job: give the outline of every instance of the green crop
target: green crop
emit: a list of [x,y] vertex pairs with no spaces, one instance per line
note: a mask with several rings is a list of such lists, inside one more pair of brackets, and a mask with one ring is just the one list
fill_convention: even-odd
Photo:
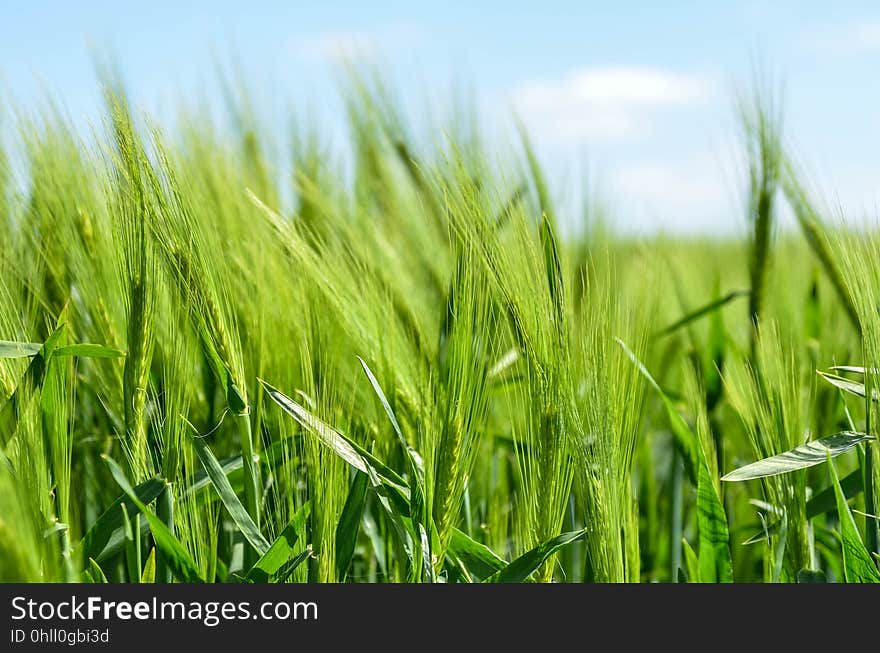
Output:
[[[778,99],[763,90],[739,104],[746,158],[747,237],[723,239],[616,235],[609,210],[592,194],[575,215],[554,199],[558,188],[522,128],[503,160],[482,138],[478,120],[457,115],[418,132],[375,76],[351,74],[343,87],[350,133],[347,153],[332,153],[319,129],[299,123],[288,145],[261,120],[244,92],[228,86],[229,121],[189,114],[170,131],[132,110],[117,76],[104,74],[105,122],[86,139],[55,109],[21,119],[0,163],[0,580],[112,582],[876,582],[878,554],[880,315],[880,240],[874,228],[856,232],[832,223],[785,150]],[[797,230],[783,231],[776,218],[784,203],[795,213]]]

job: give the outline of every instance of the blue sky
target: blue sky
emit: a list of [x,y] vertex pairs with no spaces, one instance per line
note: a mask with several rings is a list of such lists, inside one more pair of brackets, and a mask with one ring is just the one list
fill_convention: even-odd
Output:
[[514,109],[530,129],[560,193],[587,168],[623,229],[727,233],[743,226],[741,172],[733,100],[737,86],[748,82],[755,61],[776,75],[784,88],[786,138],[826,202],[851,217],[876,216],[880,187],[880,86],[875,78],[880,58],[880,7],[870,2],[547,2],[451,2],[319,2],[48,2],[4,0],[0,8],[0,95],[6,107],[35,107],[47,93],[61,102],[80,125],[96,118],[99,104],[92,52],[112,54],[138,107],[164,118],[172,117],[181,100],[219,103],[214,62],[240,61],[261,111],[276,118],[292,107],[307,112],[330,133],[338,133],[342,125],[332,73],[340,58],[352,52],[387,69],[397,91],[416,114],[442,103],[453,83],[472,89],[487,125],[504,125]]

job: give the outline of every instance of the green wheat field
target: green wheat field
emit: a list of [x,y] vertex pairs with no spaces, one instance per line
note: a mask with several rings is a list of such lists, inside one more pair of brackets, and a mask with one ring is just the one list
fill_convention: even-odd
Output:
[[[482,137],[479,122],[457,116],[422,139],[379,80],[354,74],[342,84],[349,123],[345,157],[331,154],[319,130],[298,129],[292,143],[281,143],[242,99],[230,99],[231,130],[195,114],[168,130],[131,107],[116,77],[104,75],[104,116],[86,136],[55,109],[20,117],[12,127],[17,145],[0,152],[0,580],[8,582],[427,582],[879,582],[877,429],[880,355],[880,233],[873,227],[850,228],[816,196],[785,145],[778,99],[757,91],[734,106],[741,125],[743,238],[625,236],[588,196],[574,212],[553,201],[558,189],[522,130],[511,137],[508,157]],[[779,212],[792,211],[797,227],[780,229]]]

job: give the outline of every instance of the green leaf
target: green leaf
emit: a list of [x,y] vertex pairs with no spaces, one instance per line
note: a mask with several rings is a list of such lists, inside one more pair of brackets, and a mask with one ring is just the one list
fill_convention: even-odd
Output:
[[260,380],[270,398],[302,426],[318,437],[320,441],[334,451],[337,455],[354,468],[367,474],[368,464],[364,456],[352,445],[351,441],[333,428],[315,416],[299,404],[263,380]]
[[16,432],[18,419],[22,409],[21,403],[29,401],[37,389],[41,387],[49,361],[58,344],[65,332],[66,307],[59,318],[55,328],[37,352],[33,356],[20,381],[10,397],[0,409],[0,448],[5,447],[8,441]]
[[34,356],[39,352],[43,345],[39,343],[28,343],[4,341],[0,340],[0,359],[25,358]]
[[335,539],[337,578],[341,583],[344,579],[355,551],[366,499],[369,479],[366,474],[356,471],[354,478],[336,528]]
[[145,563],[143,572],[139,581],[143,584],[151,584],[155,583],[156,567],[156,563],[155,548],[151,548],[150,552]]
[[716,487],[711,477],[702,447],[697,445],[700,458],[698,472],[697,495],[697,516],[699,551],[698,556],[701,582],[720,583],[732,582],[732,563],[729,546],[729,533],[725,511]]
[[488,547],[476,541],[457,528],[453,530],[448,549],[449,553],[461,560],[471,575],[477,580],[483,580],[502,570],[508,563]]
[[[836,492],[834,487],[828,487],[811,498],[806,505],[806,515],[808,519],[836,509]],[[862,475],[860,470],[855,470],[842,479],[840,484],[846,498],[849,499],[859,495],[864,489]]]
[[[864,375],[867,371],[866,367],[861,366],[840,365],[836,366],[832,366],[830,369],[837,371],[841,371],[860,374]],[[872,373],[877,373],[877,368],[871,368]]]
[[749,290],[734,290],[726,295],[707,304],[689,313],[670,325],[656,333],[656,337],[667,335],[703,317],[716,311],[737,298],[748,296]]
[[165,557],[166,561],[179,580],[189,583],[200,583],[204,582],[194,561],[179,541],[163,522],[140,500],[119,466],[113,459],[105,455],[103,457],[108,466],[115,481],[145,517],[152,533],[156,547]]
[[87,358],[118,358],[125,357],[126,353],[118,349],[102,345],[101,344],[76,344],[60,347],[54,351],[54,355],[60,357],[69,356]]
[[417,541],[420,546],[422,567],[421,572],[422,573],[421,580],[424,582],[432,583],[436,582],[433,567],[433,560],[431,552],[431,545],[426,527],[421,523],[417,523],[416,528],[418,532],[418,539]]
[[383,576],[387,576],[386,539],[384,533],[380,531],[379,527],[374,517],[369,510],[365,510],[363,514],[363,530],[370,542],[370,547],[378,567],[378,572]]
[[[211,485],[211,478],[203,468],[193,474],[191,478],[185,484],[186,489],[184,493],[187,496],[194,494],[208,486]],[[234,472],[242,469],[243,465],[243,461],[241,455],[236,455],[224,459],[219,462],[224,473],[228,477]]]
[[269,397],[304,428],[315,436],[347,463],[359,471],[366,473],[376,489],[375,481],[389,491],[383,495],[389,497],[400,511],[402,516],[409,516],[410,491],[405,480],[394,471],[364,449],[308,411],[302,406],[266,382],[260,379]]
[[874,438],[864,433],[849,431],[844,431],[828,437],[806,443],[787,452],[766,458],[747,465],[724,475],[721,480],[730,482],[750,480],[787,473],[814,466],[826,461],[828,457],[835,457],[852,449],[860,443]]
[[[59,347],[53,351],[53,355],[61,357],[70,356],[97,358],[117,358],[126,356],[123,351],[103,345],[82,343]],[[44,345],[39,343],[24,343],[5,341],[0,340],[0,358],[21,358],[32,357],[39,354]]]
[[313,548],[310,543],[303,551],[291,559],[280,571],[277,576],[277,582],[282,583],[286,582],[296,569],[311,556],[313,552]]
[[238,528],[245,538],[261,556],[266,553],[270,546],[235,493],[220,463],[209,449],[200,434],[191,434],[191,439],[195,447],[196,452],[220,498]]
[[122,503],[121,508],[123,523],[124,543],[125,549],[124,553],[127,575],[127,579],[129,583],[136,583],[139,579],[141,575],[141,571],[139,567],[138,556],[139,540],[136,544],[136,539],[130,521],[125,503]]
[[880,583],[880,573],[871,558],[861,539],[853,517],[841,488],[835,467],[829,452],[827,457],[829,472],[832,484],[835,489],[842,549],[845,582],[850,583]]
[[403,447],[409,447],[408,443],[404,436],[394,413],[377,379],[365,361],[360,356],[356,356],[361,365],[375,393],[378,397],[383,408],[391,423],[395,433],[399,441]]
[[[836,375],[826,373],[818,370],[817,374],[832,385],[848,393],[864,398],[866,398],[866,390],[864,384]],[[860,371],[864,372],[864,368],[848,367],[838,367],[838,369],[849,371]],[[880,401],[880,394],[877,389],[872,389],[872,399],[875,401]]]
[[[121,507],[127,496],[124,492],[105,510],[89,529],[79,544],[84,558],[93,558],[99,561],[106,557],[108,545],[113,537],[123,526],[123,519]],[[165,480],[158,477],[154,477],[136,486],[133,490],[135,494],[142,503],[147,504],[156,499],[166,484]],[[118,543],[122,543],[121,537]]]
[[685,565],[688,583],[701,583],[702,581],[699,562],[697,555],[687,540],[683,538],[682,541],[683,550],[684,550]]
[[294,515],[281,533],[261,557],[251,568],[244,578],[245,582],[256,583],[266,582],[273,576],[286,564],[296,558],[294,546],[300,538],[301,533],[311,510],[311,501],[307,501]]
[[564,533],[541,544],[518,557],[499,571],[488,578],[485,582],[500,583],[519,583],[528,579],[530,575],[542,566],[546,560],[559,550],[566,546],[583,539],[587,533],[587,529]]
[[90,558],[88,560],[89,567],[89,571],[92,578],[95,583],[101,583],[105,584],[109,582],[104,572],[98,563],[94,559]]

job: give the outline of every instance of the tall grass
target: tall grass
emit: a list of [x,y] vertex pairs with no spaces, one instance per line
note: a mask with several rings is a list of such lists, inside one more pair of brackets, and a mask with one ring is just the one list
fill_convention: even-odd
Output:
[[[614,232],[612,209],[591,193],[580,216],[554,200],[558,185],[522,128],[509,148],[485,142],[481,125],[467,112],[417,128],[379,76],[350,72],[342,78],[350,135],[347,155],[334,155],[319,127],[300,121],[288,141],[269,128],[238,83],[227,84],[227,122],[184,113],[171,131],[131,108],[117,75],[105,75],[105,125],[85,138],[54,108],[20,118],[13,144],[0,163],[0,580],[147,582],[574,582],[871,580],[869,552],[878,553],[876,402],[870,402],[880,361],[875,229],[857,234],[830,223],[785,150],[779,106],[762,95],[740,105],[746,154],[749,233],[741,239],[625,237]],[[781,201],[791,204],[801,231],[785,232],[775,224]],[[833,455],[838,477],[827,474],[825,454]]]

